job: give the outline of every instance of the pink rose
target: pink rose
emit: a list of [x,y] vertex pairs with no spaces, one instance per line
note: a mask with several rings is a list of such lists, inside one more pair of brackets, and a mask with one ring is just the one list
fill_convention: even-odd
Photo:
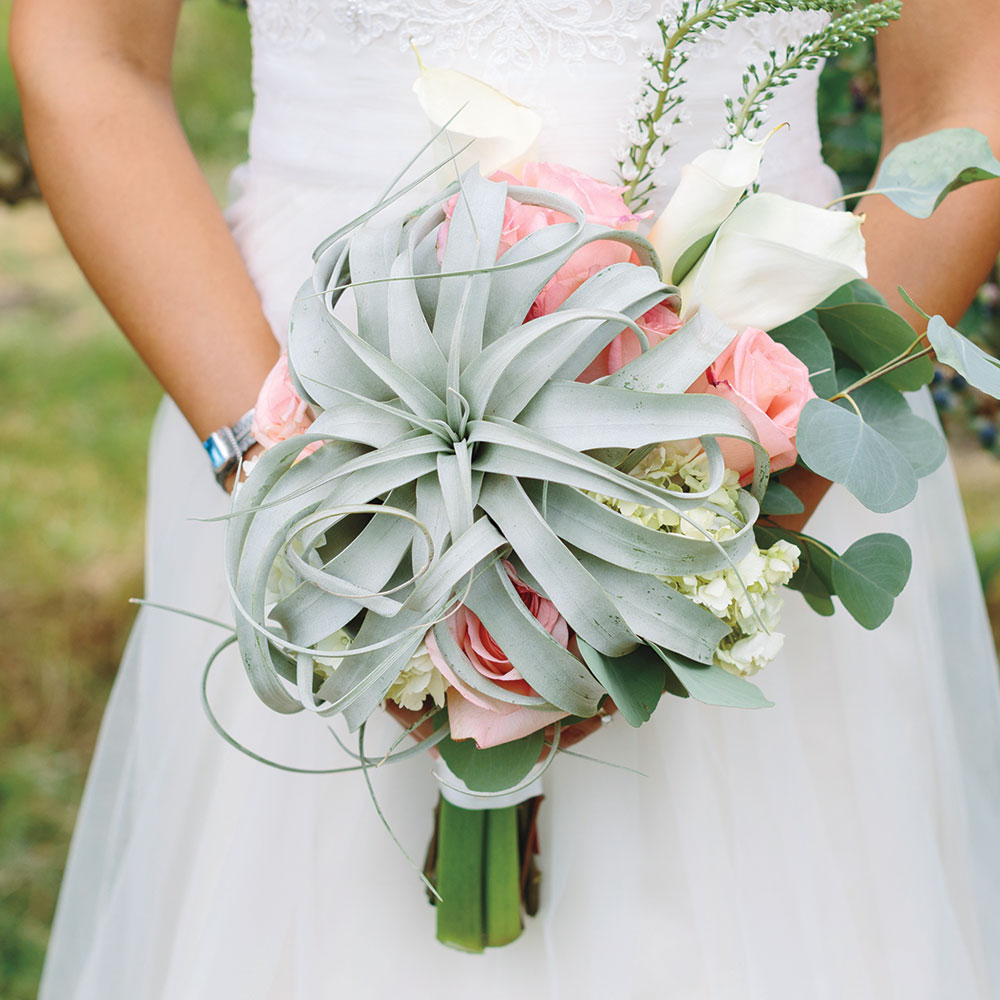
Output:
[[[482,694],[461,681],[451,670],[431,632],[425,638],[431,660],[452,686],[447,691],[449,720],[453,739],[473,738],[479,748],[491,747],[518,739],[565,717],[567,713],[559,711],[541,711],[508,703]],[[475,670],[499,686],[519,694],[532,695],[536,693],[521,677],[475,614],[462,605],[448,621],[448,626],[456,641]],[[511,564],[504,561],[504,567],[517,592],[530,612],[560,646],[567,648],[570,638],[570,628],[551,602],[519,580]]]
[[[632,214],[622,197],[623,188],[614,187],[566,166],[546,163],[526,163],[520,179],[501,170],[493,174],[491,180],[535,187],[560,194],[581,205],[588,221],[617,229],[635,231],[640,220],[647,216]],[[606,240],[590,244],[577,250],[544,287],[528,313],[528,319],[551,313],[591,276],[611,264],[629,261],[633,256],[631,250],[623,244]],[[547,226],[572,221],[569,216],[546,208],[522,204],[507,198],[498,258],[523,238]],[[437,241],[439,262],[443,258],[449,224],[447,220],[440,228]],[[449,221],[457,201],[457,194],[445,204],[445,211]]]
[[[706,393],[728,399],[739,407],[752,423],[771,460],[771,471],[776,472],[794,465],[797,457],[795,441],[798,419],[805,403],[816,396],[809,381],[807,367],[784,346],[775,342],[766,332],[753,328],[748,328],[739,334],[689,391]],[[745,484],[752,477],[753,455],[750,445],[735,440],[719,439],[727,466],[740,474],[741,482]]]
[[[577,379],[582,382],[590,382],[617,371],[625,365],[637,358],[641,354],[640,342],[632,330],[625,330],[606,347]],[[681,326],[680,316],[665,304],[658,304],[637,320],[637,324],[646,334],[651,348],[664,340]]]
[[266,378],[258,396],[252,428],[255,439],[267,449],[285,440],[306,431],[314,421],[308,406],[298,395],[289,377],[287,355],[283,353]]

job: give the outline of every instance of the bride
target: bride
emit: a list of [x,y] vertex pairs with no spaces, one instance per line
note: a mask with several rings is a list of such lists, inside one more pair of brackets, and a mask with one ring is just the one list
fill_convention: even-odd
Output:
[[[787,649],[762,678],[774,710],[742,713],[673,700],[640,732],[615,722],[590,739],[593,754],[643,770],[645,778],[567,758],[549,772],[542,836],[543,908],[514,945],[477,957],[446,950],[433,941],[433,912],[413,874],[380,827],[360,780],[277,773],[238,755],[211,731],[198,704],[201,665],[221,636],[213,626],[146,608],[138,616],[105,717],[66,871],[41,990],[42,1000],[292,1000],[409,995],[693,998],[987,1000],[1000,995],[1000,712],[992,647],[953,475],[947,467],[924,481],[916,504],[879,518],[834,488],[815,512],[815,533],[843,545],[872,530],[902,533],[914,549],[914,573],[888,624],[868,634],[843,613],[821,620],[792,594],[786,607]],[[146,598],[227,619],[219,525],[193,520],[226,508],[198,440],[236,421],[252,404],[285,335],[289,307],[318,240],[369,205],[427,133],[410,88],[416,67],[405,46],[412,37],[426,59],[483,77],[544,116],[539,159],[560,160],[610,181],[618,129],[638,82],[641,49],[657,40],[658,2],[638,0],[252,0],[255,107],[248,162],[235,173],[229,213],[222,217],[181,133],[169,96],[171,50],[180,0],[15,0],[11,44],[36,171],[64,236],[96,290],[169,394],[154,427],[150,464]],[[988,0],[905,0],[905,15],[879,41],[886,147],[945,126],[977,126],[1000,149],[1000,96]],[[864,200],[871,280],[898,306],[897,283],[946,319],[959,317],[1000,248],[1000,184],[964,189],[927,222],[912,220],[878,197]],[[686,161],[721,136],[724,93],[737,93],[743,66],[798,37],[823,15],[784,13],[743,22],[706,46],[689,67],[689,124],[659,177],[658,209]],[[337,766],[337,755],[323,727],[271,714],[256,701],[234,657],[215,676],[210,696],[225,726],[265,755],[302,767]],[[763,186],[822,204],[836,195],[836,179],[820,159],[813,74],[804,74],[773,103],[772,120],[792,123],[792,134],[773,139]],[[412,853],[428,836],[435,790],[422,760],[378,772],[378,796]]]

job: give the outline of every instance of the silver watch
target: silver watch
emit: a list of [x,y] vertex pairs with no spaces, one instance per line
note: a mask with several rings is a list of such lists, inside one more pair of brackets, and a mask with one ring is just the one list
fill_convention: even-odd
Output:
[[224,487],[227,479],[237,468],[242,457],[256,442],[251,430],[254,414],[254,408],[245,413],[233,426],[225,426],[213,432],[202,444],[209,457],[217,482]]

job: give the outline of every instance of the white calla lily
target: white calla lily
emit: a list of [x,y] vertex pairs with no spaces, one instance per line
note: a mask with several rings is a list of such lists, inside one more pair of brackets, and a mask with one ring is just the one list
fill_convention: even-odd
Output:
[[436,129],[449,127],[435,145],[435,152],[443,161],[472,139],[476,141],[447,168],[449,180],[477,162],[484,177],[502,168],[516,173],[529,154],[541,130],[543,120],[534,110],[518,103],[484,82],[456,70],[434,68],[424,64],[418,53],[420,74],[412,86],[422,109]]
[[714,232],[731,213],[748,187],[757,177],[769,135],[765,140],[751,141],[739,136],[731,148],[708,150],[683,167],[678,187],[650,232],[649,238],[660,259],[665,280],[669,280],[680,257],[696,242]]
[[810,310],[844,284],[867,277],[864,240],[861,230],[863,218],[848,212],[827,210],[776,195],[764,193],[750,196],[737,206],[719,229],[709,249],[680,285],[685,319],[703,305],[726,324],[739,330],[750,325],[768,331]]

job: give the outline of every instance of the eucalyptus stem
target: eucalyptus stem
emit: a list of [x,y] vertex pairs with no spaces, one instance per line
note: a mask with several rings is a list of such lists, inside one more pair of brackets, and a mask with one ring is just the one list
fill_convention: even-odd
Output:
[[[846,398],[854,405],[848,394],[888,374],[897,370],[914,361],[933,354],[933,347],[927,347],[915,354],[909,354],[909,350],[906,354],[901,355],[872,372],[867,374],[857,381],[832,397],[829,398],[831,402],[841,398]],[[924,338],[920,338],[916,343],[920,344]]]

